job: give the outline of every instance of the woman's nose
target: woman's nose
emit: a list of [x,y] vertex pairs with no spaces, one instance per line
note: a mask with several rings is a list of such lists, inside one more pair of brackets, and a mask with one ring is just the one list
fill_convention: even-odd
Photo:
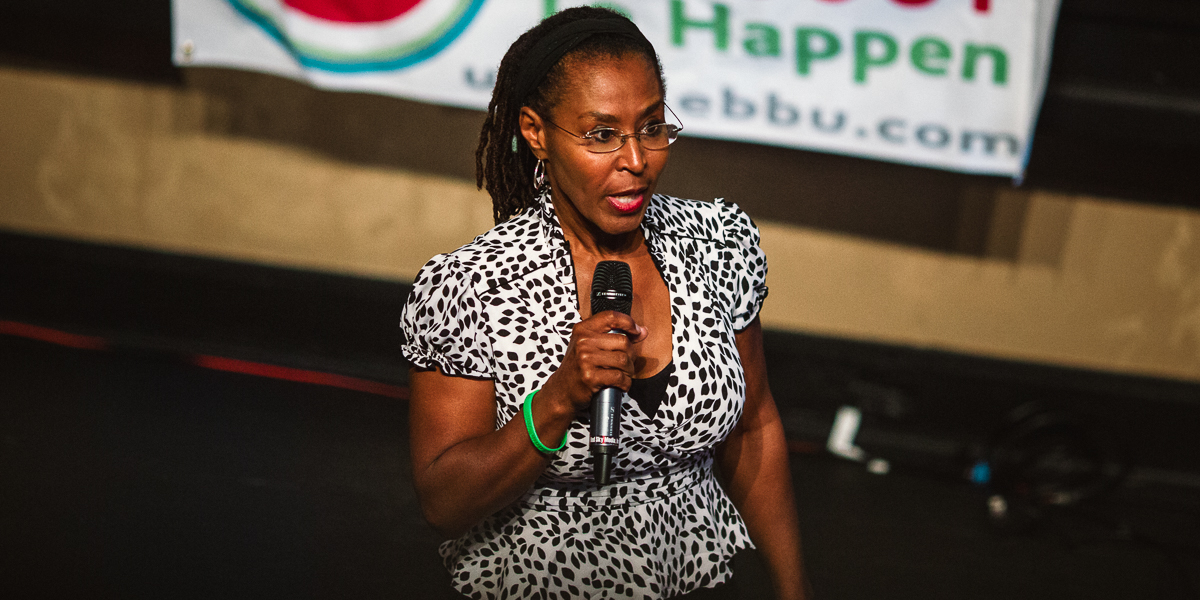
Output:
[[645,167],[645,154],[646,150],[641,146],[641,142],[639,136],[633,135],[626,139],[624,146],[617,151],[619,155],[620,164],[618,166],[635,173],[640,173]]

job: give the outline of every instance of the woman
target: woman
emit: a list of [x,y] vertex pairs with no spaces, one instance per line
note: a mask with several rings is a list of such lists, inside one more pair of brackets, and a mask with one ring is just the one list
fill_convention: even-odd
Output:
[[[560,12],[519,37],[503,58],[477,156],[478,177],[493,198],[497,226],[455,252],[434,257],[418,275],[403,318],[404,355],[411,363],[411,427],[414,480],[426,519],[449,539],[440,549],[458,591],[474,598],[674,597],[726,590],[732,554],[754,541],[766,560],[778,598],[804,598],[805,579],[782,426],[767,384],[758,315],[765,294],[765,266],[754,224],[736,205],[687,201],[653,194],[678,127],[670,123],[661,69],[653,48],[632,23],[612,10],[578,8]],[[589,457],[588,408],[595,393],[609,386],[631,391],[624,399],[621,447],[614,462],[613,484],[596,486]],[[631,266],[634,294],[631,312],[590,314],[588,294],[595,265],[602,260],[622,260]],[[723,475],[727,495],[713,478],[714,459]]]

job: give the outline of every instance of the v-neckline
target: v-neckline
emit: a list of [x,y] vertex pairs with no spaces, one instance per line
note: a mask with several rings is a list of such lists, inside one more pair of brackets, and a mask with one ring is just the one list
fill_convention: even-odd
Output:
[[[562,274],[561,278],[572,292],[573,299],[572,307],[575,312],[566,324],[565,336],[570,337],[570,325],[582,320],[581,299],[574,258],[569,242],[558,219],[549,192],[540,198],[542,215],[549,226],[551,239],[557,239],[562,246],[563,258],[560,267]],[[664,261],[660,251],[655,245],[657,232],[655,214],[655,200],[652,195],[639,227],[642,231],[648,254],[667,291],[667,309],[671,326],[670,347],[663,368],[672,363],[679,343],[674,307],[675,291],[666,271]],[[647,378],[659,374],[661,368]],[[648,415],[652,420],[655,415]]]

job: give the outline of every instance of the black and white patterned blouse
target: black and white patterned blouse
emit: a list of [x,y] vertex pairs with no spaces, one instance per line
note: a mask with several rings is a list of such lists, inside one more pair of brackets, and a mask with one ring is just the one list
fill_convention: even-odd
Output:
[[[474,526],[462,538],[445,542],[439,550],[458,590],[472,598],[665,598],[726,581],[731,557],[738,549],[752,546],[743,520],[712,474],[714,446],[724,439],[741,417],[746,385],[733,334],[753,322],[766,295],[766,264],[754,222],[735,204],[701,202],[656,195],[650,201],[642,225],[649,250],[667,285],[671,298],[674,373],[669,378],[666,396],[652,416],[626,395],[623,402],[621,448],[614,461],[613,484],[595,486],[589,457],[588,416],[584,414],[570,426],[568,443],[524,497]],[[420,368],[439,368],[447,375],[494,379],[497,429],[520,415],[525,394],[540,388],[562,362],[575,323],[580,321],[572,259],[547,193],[533,208],[495,227],[458,250],[432,258],[418,274],[401,322],[405,358]]]

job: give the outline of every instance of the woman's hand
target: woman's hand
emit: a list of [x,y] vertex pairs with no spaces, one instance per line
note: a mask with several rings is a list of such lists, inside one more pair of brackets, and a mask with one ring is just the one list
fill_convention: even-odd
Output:
[[[596,393],[607,387],[615,387],[626,391],[630,387],[634,370],[633,346],[646,338],[648,332],[628,315],[613,311],[604,311],[574,325],[571,338],[562,363],[546,382],[538,395],[565,403],[573,413],[587,409]],[[609,333],[614,331],[622,331],[628,333]]]
[[[538,452],[530,441],[524,418],[519,414],[500,429],[495,429],[496,401],[493,381],[447,376],[438,371],[413,371],[410,376],[410,424],[414,480],[425,516],[436,529],[448,538],[458,537],[477,522],[514,501],[528,490],[553,457]],[[533,398],[531,410],[535,430],[542,441],[554,444],[563,437],[579,411],[587,408],[596,392],[607,386],[629,388],[633,367],[632,346],[646,338],[647,330],[637,325],[630,316],[610,311],[595,315],[575,325],[564,361]],[[607,333],[614,330],[627,331],[633,334]]]

